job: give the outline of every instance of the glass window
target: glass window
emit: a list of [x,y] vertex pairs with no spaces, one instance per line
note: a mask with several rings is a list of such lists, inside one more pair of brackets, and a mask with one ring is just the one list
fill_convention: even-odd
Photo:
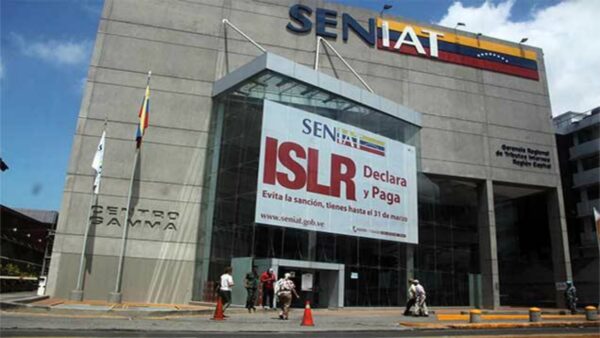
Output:
[[593,140],[597,140],[600,136],[600,129],[598,125],[594,125],[583,129],[577,132],[577,133],[579,144]]
[[502,305],[521,306],[530,306],[531,300],[535,299],[537,304],[544,306],[555,306],[555,296],[550,235],[548,224],[546,193],[539,190],[495,184],[494,191],[498,261],[500,280],[500,301]]
[[[213,160],[218,164],[215,172],[206,169],[205,187],[215,186],[213,196],[207,191],[203,201],[214,201],[212,237],[212,247],[209,270],[210,278],[217,278],[234,257],[279,258],[298,260],[312,260],[344,264],[346,273],[345,306],[399,306],[405,301],[407,244],[326,233],[315,233],[300,229],[278,227],[254,222],[263,102],[267,99],[356,126],[401,142],[417,146],[419,128],[404,121],[322,90],[272,72],[265,72],[255,76],[216,98],[209,136],[211,140],[206,153],[214,155],[206,162],[209,169]],[[203,211],[210,210],[209,202],[203,205]],[[357,274],[358,278],[352,278],[352,272]]]
[[469,306],[469,288],[474,286],[469,284],[468,274],[480,274],[478,226],[479,198],[480,182],[463,180],[439,176],[419,175],[419,243],[415,251],[415,276],[428,291],[427,295],[429,304],[440,306],[457,305]]
[[588,200],[596,200],[600,198],[600,185],[595,185],[588,187],[586,190]]
[[597,168],[600,166],[600,155],[596,154],[597,155],[588,158],[582,159],[581,162],[583,170],[589,170]]

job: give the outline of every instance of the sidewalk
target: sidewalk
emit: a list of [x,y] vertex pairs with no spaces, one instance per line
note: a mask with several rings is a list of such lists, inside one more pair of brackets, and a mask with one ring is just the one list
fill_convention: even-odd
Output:
[[441,329],[495,329],[525,327],[596,327],[600,328],[600,321],[586,321],[584,315],[560,315],[558,310],[543,311],[541,323],[529,323],[527,308],[503,308],[496,311],[488,311],[482,318],[482,323],[474,324],[468,323],[467,308],[432,308],[433,314],[429,317],[402,317],[403,308],[347,308],[335,310],[323,309],[312,309],[315,327],[300,326],[304,309],[293,309],[289,320],[279,320],[277,311],[257,309],[256,313],[248,313],[244,308],[230,308],[225,312],[229,317],[223,321],[211,320],[215,305],[204,303],[197,303],[193,305],[124,303],[118,306],[96,301],[76,302],[58,299],[44,299],[19,307],[14,307],[1,312],[0,329],[65,329],[69,330],[84,329],[116,330],[191,331],[226,331],[230,332],[245,331],[353,331]]

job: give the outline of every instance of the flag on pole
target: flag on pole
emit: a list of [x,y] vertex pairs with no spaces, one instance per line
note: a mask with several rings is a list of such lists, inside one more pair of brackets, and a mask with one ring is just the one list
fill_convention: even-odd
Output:
[[91,166],[96,172],[96,176],[94,181],[93,190],[95,194],[99,193],[101,175],[102,171],[104,151],[105,147],[105,133],[107,132],[103,131],[100,141],[97,147],[97,151],[96,152]]
[[149,124],[149,106],[150,90],[149,85],[147,85],[144,97],[140,109],[139,114],[139,122],[136,135],[136,143],[138,149],[141,145],[143,136]]
[[600,241],[600,213],[595,209],[597,208],[593,207],[593,211],[595,224],[596,232],[598,238]]

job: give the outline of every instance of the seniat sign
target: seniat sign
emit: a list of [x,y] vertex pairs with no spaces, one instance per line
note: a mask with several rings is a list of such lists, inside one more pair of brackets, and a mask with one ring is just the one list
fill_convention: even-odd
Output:
[[[315,12],[315,34],[325,38],[336,39],[338,34],[337,29],[340,23],[343,41],[348,41],[350,31],[362,39],[365,43],[378,49],[395,53],[413,55],[439,61],[482,69],[517,76],[534,80],[539,80],[536,52],[500,42],[484,41],[478,38],[456,33],[440,32],[425,26],[401,22],[370,18],[366,26],[362,25],[349,14],[343,12],[340,18],[335,10],[317,8]],[[312,15],[313,9],[305,5],[298,4],[290,7],[289,14],[291,21],[286,27],[289,31],[296,33],[309,33],[313,27]]]
[[343,123],[267,100],[264,105],[255,218],[256,223],[412,243],[417,243],[418,238],[417,215],[416,156],[414,147]]

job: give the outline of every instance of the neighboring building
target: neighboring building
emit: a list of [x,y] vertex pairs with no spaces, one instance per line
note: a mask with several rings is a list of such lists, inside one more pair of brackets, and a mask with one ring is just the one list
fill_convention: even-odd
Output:
[[[58,215],[56,211],[21,209],[12,209],[0,204],[1,236],[1,255],[0,260],[1,266],[2,292],[30,289],[37,287],[36,279],[40,276],[47,275],[54,231],[56,227]],[[30,277],[32,280],[26,281],[16,279],[22,277]]]
[[[273,266],[279,275],[290,270],[316,307],[404,305],[408,278],[416,277],[427,287],[429,304],[446,306],[559,305],[564,301],[560,285],[572,278],[561,185],[542,49],[401,18],[377,18],[378,12],[312,1],[221,1],[105,0],[73,145],[47,289],[55,297],[66,298],[75,287],[94,174],[90,166],[107,117],[108,121],[102,182],[97,202],[93,204],[83,298],[106,300],[114,289],[122,292],[123,301],[178,303],[209,298],[210,286],[228,265],[232,265],[237,286],[254,261],[261,271]],[[150,122],[136,168],[121,287],[117,281],[125,209],[135,150],[134,135],[148,70],[152,70]],[[374,90],[370,92],[328,47],[322,46],[314,70],[317,35],[324,37]],[[268,50],[266,54],[222,22],[226,18]],[[234,288],[233,303],[243,304],[243,287]]]
[[567,219],[574,282],[578,291],[578,297],[581,303],[597,305],[600,298],[600,273],[599,248],[594,217],[593,208],[600,212],[600,106],[585,113],[568,112],[554,118],[554,124],[555,128],[563,188],[565,211]]

